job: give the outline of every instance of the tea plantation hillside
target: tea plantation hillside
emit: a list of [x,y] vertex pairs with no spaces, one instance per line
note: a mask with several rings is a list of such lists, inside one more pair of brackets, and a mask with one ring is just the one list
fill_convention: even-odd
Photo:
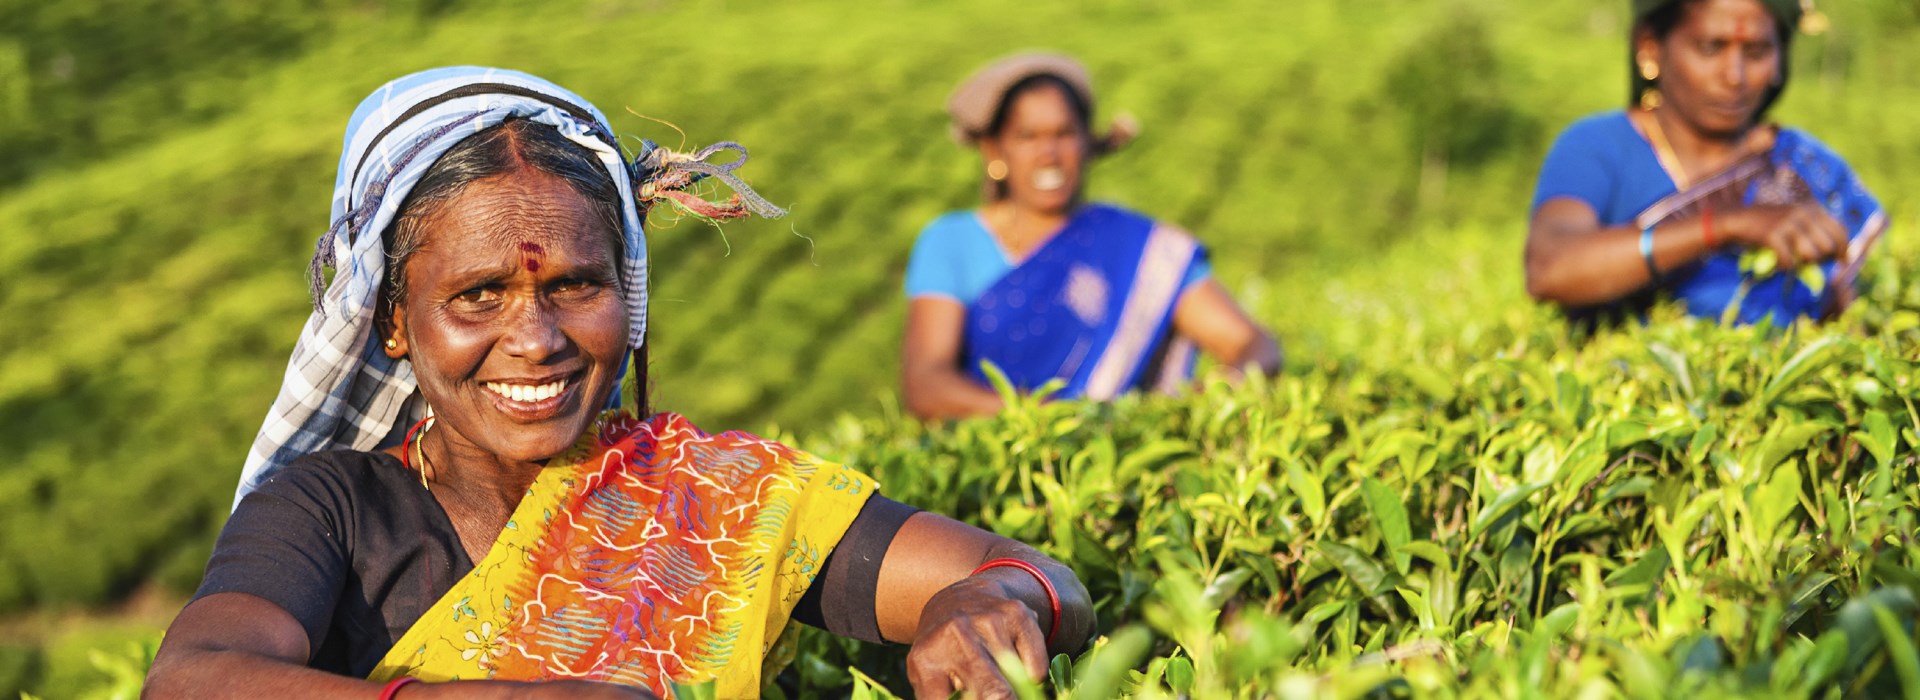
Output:
[[[62,698],[137,684],[154,620],[61,627],[69,616],[111,607],[135,591],[172,601],[196,584],[244,456],[306,312],[304,264],[322,229],[343,120],[364,93],[397,74],[447,62],[507,65],[550,77],[601,104],[622,131],[672,144],[727,139],[750,144],[749,179],[793,215],[717,228],[659,217],[652,223],[655,403],[713,426],[763,428],[872,470],[895,496],[1048,545],[1088,577],[1112,640],[1058,679],[1085,697],[1263,688],[1287,695],[1397,689],[1492,697],[1519,693],[1668,695],[1681,688],[1793,696],[1819,689],[1920,692],[1920,657],[1913,654],[1915,445],[1920,443],[1920,286],[1913,285],[1920,131],[1898,116],[1920,106],[1920,6],[1899,0],[1821,3],[1835,29],[1797,44],[1794,82],[1778,113],[1848,156],[1896,221],[1856,311],[1827,328],[1725,329],[1673,319],[1580,342],[1521,293],[1519,244],[1537,162],[1559,125],[1622,101],[1625,7],[1516,2],[1073,3],[547,3],[537,12],[494,4],[308,2],[272,17],[234,7],[177,26],[256,36],[229,55],[128,40],[133,59],[64,37],[178,25],[161,2],[70,16],[7,0],[21,34],[0,34],[0,91],[0,154],[24,154],[0,170],[0,354],[0,520],[0,685]],[[1184,224],[1214,248],[1218,274],[1288,345],[1283,377],[1171,399],[1031,406],[999,419],[926,429],[899,417],[894,395],[901,271],[918,228],[940,212],[974,203],[978,160],[946,138],[941,103],[955,81],[993,55],[1040,45],[1084,56],[1100,85],[1102,116],[1131,112],[1145,127],[1137,144],[1093,169],[1092,193]],[[811,640],[788,678],[788,692],[846,691],[850,663],[899,690],[898,651]]]

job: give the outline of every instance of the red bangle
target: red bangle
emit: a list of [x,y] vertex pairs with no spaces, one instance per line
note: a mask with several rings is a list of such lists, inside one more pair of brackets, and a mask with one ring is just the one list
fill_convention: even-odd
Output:
[[396,696],[400,689],[410,684],[421,682],[419,678],[408,676],[404,676],[392,680],[383,687],[379,696],[378,700],[392,700]]
[[1025,571],[1040,582],[1048,596],[1052,617],[1046,640],[1047,646],[1052,647],[1058,632],[1061,614],[1061,604],[1055,587],[1044,573],[1032,563],[1014,558],[1001,558],[988,561],[979,566],[969,576],[976,575],[994,568],[1011,567]]
[[1717,242],[1714,237],[1712,225],[1713,219],[1713,211],[1710,205],[1703,207],[1701,216],[1702,234],[1703,242],[1707,250],[1711,251],[1717,247]]

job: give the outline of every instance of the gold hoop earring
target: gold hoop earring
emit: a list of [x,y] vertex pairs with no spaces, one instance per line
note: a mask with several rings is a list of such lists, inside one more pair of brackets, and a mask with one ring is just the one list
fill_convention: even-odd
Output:
[[1651,110],[1659,108],[1663,103],[1662,95],[1658,89],[1650,87],[1643,91],[1640,96],[1639,105],[1642,109]]
[[430,406],[426,416],[413,426],[408,432],[401,447],[403,467],[417,470],[423,489],[430,490],[428,475],[427,471],[430,467],[423,445],[425,436],[437,422]]
[[997,182],[1005,180],[1008,175],[1009,167],[1003,160],[994,159],[986,164],[986,174],[989,179]]

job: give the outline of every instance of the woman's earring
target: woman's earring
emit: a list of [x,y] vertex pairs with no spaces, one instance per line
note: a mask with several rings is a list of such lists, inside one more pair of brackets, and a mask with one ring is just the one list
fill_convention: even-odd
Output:
[[1659,65],[1655,62],[1643,59],[1639,64],[1640,72],[1642,77],[1649,82],[1656,81],[1660,75]]
[[423,445],[425,436],[437,422],[430,406],[425,417],[415,424],[408,432],[403,440],[402,451],[403,468],[411,468],[418,472],[423,489],[430,490],[427,471],[429,467]]
[[396,350],[398,346],[398,343],[396,339],[389,338],[385,342],[385,348],[390,351]]
[[1004,161],[996,159],[988,162],[986,166],[986,174],[989,179],[997,182],[1005,180],[1008,175],[1008,166]]
[[1642,91],[1639,102],[1639,106],[1645,110],[1652,110],[1660,107],[1663,103],[1662,96],[1658,88],[1650,87]]

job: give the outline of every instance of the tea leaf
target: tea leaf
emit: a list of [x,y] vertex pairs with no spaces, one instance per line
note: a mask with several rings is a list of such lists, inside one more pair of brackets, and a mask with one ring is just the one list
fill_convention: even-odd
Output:
[[1411,562],[1411,554],[1405,550],[1411,539],[1411,531],[1402,496],[1372,477],[1366,477],[1362,482],[1364,497],[1385,542],[1387,551],[1394,564],[1395,570],[1405,574]]
[[1320,541],[1313,544],[1315,550],[1332,561],[1335,566],[1368,597],[1380,595],[1400,583],[1400,577],[1390,571],[1373,557],[1340,543],[1327,541]]

